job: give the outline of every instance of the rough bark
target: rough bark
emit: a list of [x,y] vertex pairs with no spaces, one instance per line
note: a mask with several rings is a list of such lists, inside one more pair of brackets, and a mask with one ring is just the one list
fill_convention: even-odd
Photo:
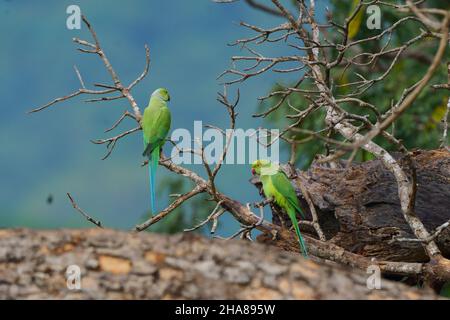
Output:
[[[260,244],[247,242],[243,240],[209,240],[195,235],[183,235],[169,236],[145,233],[136,234],[103,229],[37,231],[24,229],[18,230],[0,230],[0,298],[5,299],[33,298],[38,299],[56,298],[77,299],[205,299],[362,299],[436,299],[435,295],[429,290],[409,287],[401,283],[382,280],[380,290],[369,290],[366,285],[367,274],[359,270],[345,269],[335,265],[326,265],[307,260],[298,255]],[[65,273],[68,266],[75,264],[81,268],[81,290],[67,290]]]
[[[346,163],[320,164],[315,161],[307,171],[297,171],[297,176],[293,175],[294,184],[303,184],[311,197],[327,240],[357,254],[368,257],[375,257],[380,260],[415,262],[427,261],[427,257],[421,244],[417,242],[392,241],[394,237],[407,238],[415,238],[402,215],[396,182],[393,176],[378,159],[362,163],[355,163],[346,168]],[[412,158],[417,177],[417,188],[415,210],[429,232],[450,219],[450,153],[445,149],[429,151],[415,151]],[[437,243],[446,258],[450,256],[450,228],[446,228],[437,238]],[[274,214],[274,223],[279,225],[283,223],[289,227],[290,223],[284,214]],[[304,210],[310,215],[308,206],[299,188],[296,188]],[[314,230],[308,226],[301,226],[305,232],[315,235]],[[400,158],[400,162],[404,167],[406,161]],[[272,208],[277,212],[278,208]]]

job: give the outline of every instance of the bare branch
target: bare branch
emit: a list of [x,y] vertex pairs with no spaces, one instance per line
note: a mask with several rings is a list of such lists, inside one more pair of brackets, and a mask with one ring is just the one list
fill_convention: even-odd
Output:
[[78,78],[83,89],[86,89],[86,87],[83,80],[81,75],[77,67],[76,66],[75,64],[74,66],[73,66]]
[[[256,9],[269,14],[276,16],[281,16],[280,13],[276,10],[272,8],[267,6],[260,3],[255,0],[245,0],[246,3],[250,6]],[[231,3],[239,1],[237,0],[213,0],[214,2],[219,3]]]
[[145,78],[148,73],[150,65],[150,50],[148,46],[146,45],[145,44],[146,56],[146,64],[144,70],[141,75],[130,84],[127,89],[130,90],[142,80]]
[[196,195],[205,191],[205,186],[197,185],[194,189],[186,193],[181,195],[174,201],[165,209],[160,212],[143,223],[135,226],[134,231],[140,232],[146,229],[157,222],[162,219],[182,204],[187,200]]
[[136,120],[135,116],[129,112],[128,111],[124,111],[124,112],[120,118],[113,124],[113,126],[105,130],[105,133],[109,132],[113,130],[127,117],[129,117],[135,120]]
[[225,212],[226,212],[225,209],[221,208],[220,206],[222,203],[222,201],[219,201],[214,209],[208,217],[197,225],[191,228],[185,229],[184,228],[184,232],[191,232],[196,230],[200,228],[210,221],[213,221],[213,228],[210,233],[214,233],[217,226],[217,221],[220,216]]
[[101,159],[104,160],[110,156],[112,152],[116,145],[117,141],[124,137],[137,131],[141,130],[141,127],[137,127],[132,129],[131,129],[115,136],[110,138],[104,139],[91,140],[92,143],[97,144],[106,144],[107,148],[107,152],[105,156]]
[[101,221],[96,220],[91,217],[80,208],[74,200],[70,193],[67,193],[67,195],[74,209],[78,211],[81,215],[83,215],[85,219],[100,228],[103,228]]
[[104,90],[100,91],[84,89],[80,89],[68,95],[61,97],[56,98],[52,101],[42,106],[29,111],[28,113],[33,113],[41,111],[59,102],[65,101],[82,94],[105,94],[113,92],[115,90]]

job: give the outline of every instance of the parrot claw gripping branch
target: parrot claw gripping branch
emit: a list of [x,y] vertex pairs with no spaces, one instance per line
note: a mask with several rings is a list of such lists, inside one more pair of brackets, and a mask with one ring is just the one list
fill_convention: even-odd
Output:
[[[422,243],[430,262],[376,261],[382,273],[429,277],[450,280],[450,261],[444,258],[434,239],[449,223],[445,224],[430,233],[414,212],[415,186],[415,175],[401,166],[391,154],[372,140],[379,135],[395,146],[407,157],[411,154],[394,135],[385,130],[407,109],[426,86],[442,60],[448,41],[450,12],[443,10],[422,10],[409,0],[406,5],[393,5],[379,1],[371,1],[406,14],[395,24],[381,31],[375,36],[354,41],[347,36],[358,11],[366,4],[362,1],[357,1],[353,12],[342,25],[329,18],[328,24],[319,24],[315,18],[315,1],[297,0],[297,17],[277,0],[271,0],[272,6],[259,6],[255,8],[280,17],[285,21],[278,26],[268,29],[242,22],[241,26],[256,34],[249,38],[237,40],[234,44],[248,51],[249,56],[232,56],[233,69],[226,70],[220,77],[231,75],[238,77],[224,82],[224,93],[218,93],[218,101],[224,106],[230,120],[230,129],[235,129],[237,113],[236,108],[239,102],[239,89],[235,101],[230,101],[227,92],[228,87],[272,70],[281,74],[300,72],[299,79],[293,85],[260,98],[264,102],[278,96],[278,101],[264,112],[253,115],[257,117],[266,117],[286,105],[295,112],[286,118],[293,122],[281,131],[277,138],[291,145],[291,157],[289,164],[292,170],[297,146],[303,142],[293,139],[288,133],[302,132],[309,135],[308,139],[316,139],[332,151],[319,161],[328,163],[350,152],[349,164],[361,148],[377,157],[394,176],[397,183],[402,213],[417,239],[408,239]],[[225,159],[231,140],[221,128],[215,128],[225,135],[225,147],[219,161],[213,166],[206,162],[203,148],[188,151],[201,156],[207,179],[193,171],[174,163],[161,152],[159,164],[168,170],[192,181],[195,185],[192,190],[177,196],[171,204],[144,222],[133,227],[134,232],[140,232],[161,220],[186,201],[200,194],[207,194],[217,205],[205,221],[185,231],[193,231],[212,221],[212,234],[216,231],[218,220],[224,212],[230,212],[242,227],[229,238],[239,237],[251,240],[251,230],[256,229],[293,251],[300,252],[296,233],[292,230],[264,219],[263,206],[270,205],[274,214],[276,207],[270,200],[252,205],[261,212],[255,214],[250,204],[246,205],[229,197],[217,189],[215,181]],[[85,102],[108,101],[127,99],[132,111],[126,111],[107,132],[114,130],[126,118],[132,118],[137,126],[107,139],[94,140],[93,143],[106,145],[107,151],[104,159],[110,156],[117,142],[124,137],[141,130],[141,111],[131,93],[132,89],[147,76],[150,65],[150,49],[145,45],[146,61],[144,71],[129,85],[123,84],[107,58],[91,25],[83,15],[82,19],[93,39],[93,43],[76,38],[72,41],[81,46],[78,51],[99,56],[112,79],[112,85],[95,83],[96,89],[87,89],[79,71],[75,69],[82,87],[69,95],[57,98],[45,105],[29,112],[39,112],[55,104],[81,95],[94,96]],[[413,44],[427,38],[437,39],[438,45],[433,60],[420,81],[405,89],[404,94],[384,113],[376,106],[360,99],[359,95],[387,77],[403,52]],[[365,269],[374,263],[371,258],[347,250],[325,238],[312,198],[299,179],[294,178],[307,204],[312,219],[299,221],[299,225],[309,226],[314,232],[303,234],[310,259],[327,260],[354,267]],[[335,86],[329,74],[338,67],[346,69],[352,66],[365,66],[359,59],[365,57],[372,61],[388,55],[391,59],[388,69],[381,77],[371,79],[360,73],[358,81],[346,84],[351,92],[344,96],[335,95]],[[416,22],[422,25],[421,33],[402,45],[388,49],[387,45],[370,54],[350,51],[359,44],[390,37],[404,22]],[[288,56],[266,57],[248,46],[267,44],[286,44],[300,53]],[[324,110],[323,128],[318,131],[302,129],[301,125],[306,118],[319,109]],[[375,122],[344,109],[344,104],[352,104],[373,113]],[[302,110],[290,105],[289,98],[293,94],[302,95],[310,104]],[[104,226],[84,212],[69,195],[72,205],[87,219],[99,227]],[[243,61],[254,62],[253,66],[239,70],[233,67]],[[332,38],[326,29],[335,30],[340,38]],[[332,138],[331,133],[339,134],[345,140]],[[431,24],[423,16],[434,16]],[[236,2],[227,0],[215,0],[215,2]],[[286,63],[290,66],[285,68],[278,67]],[[246,1],[254,6],[254,1]]]

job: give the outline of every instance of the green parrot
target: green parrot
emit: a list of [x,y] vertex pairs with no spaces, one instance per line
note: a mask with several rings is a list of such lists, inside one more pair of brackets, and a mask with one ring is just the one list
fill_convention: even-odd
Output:
[[263,192],[268,199],[273,199],[278,206],[285,210],[291,220],[293,226],[297,235],[303,256],[307,257],[306,245],[300,232],[296,216],[296,212],[299,212],[304,219],[304,215],[300,208],[300,204],[295,191],[291,183],[284,172],[281,169],[279,165],[267,160],[257,160],[252,163],[252,174],[259,175],[263,188]]
[[144,149],[143,156],[148,157],[149,174],[150,182],[150,191],[151,207],[152,213],[156,212],[155,193],[155,182],[156,172],[160,155],[160,151],[165,142],[170,129],[171,121],[171,113],[166,103],[171,100],[168,90],[164,88],[159,88],[153,92],[150,98],[148,106],[145,108],[143,116],[141,120],[141,125],[143,132]]

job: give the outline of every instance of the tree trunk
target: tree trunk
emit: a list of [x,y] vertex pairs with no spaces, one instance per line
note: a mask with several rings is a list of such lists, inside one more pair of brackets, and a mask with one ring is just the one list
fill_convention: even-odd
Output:
[[[396,183],[392,174],[377,160],[360,163],[354,163],[347,168],[345,162],[340,162],[322,165],[314,162],[307,171],[297,171],[297,175],[290,175],[297,187],[297,192],[309,220],[311,216],[309,207],[298,186],[300,182],[308,192],[319,216],[319,220],[327,240],[354,253],[369,257],[375,257],[380,260],[411,262],[423,262],[428,260],[420,243],[393,240],[394,237],[414,239],[414,235],[402,216]],[[450,152],[445,149],[429,151],[414,151],[412,158],[417,178],[417,188],[415,208],[416,213],[430,232],[450,219]],[[437,243],[445,256],[450,257],[450,228],[446,228],[437,238]],[[289,219],[276,208],[272,207],[274,224],[291,226]],[[310,226],[301,226],[303,231],[316,237],[315,231]],[[276,244],[289,250],[286,244]],[[402,166],[406,167],[406,161],[401,159]],[[285,166],[285,171],[289,173],[289,168]],[[252,181],[259,187],[258,181]]]
[[[296,254],[280,251],[275,248],[242,240],[210,240],[197,236],[184,234],[173,236],[144,233],[139,234],[100,229],[39,231],[33,230],[6,230],[0,230],[0,299],[46,299],[51,298],[86,299],[165,299],[169,298],[194,299],[380,299],[433,299],[437,297],[429,290],[412,288],[403,284],[382,279],[380,290],[369,290],[366,285],[368,275],[358,270],[345,269],[335,265],[326,265],[307,260]],[[77,265],[81,270],[81,290],[69,290],[66,281],[66,270],[71,265]]]

